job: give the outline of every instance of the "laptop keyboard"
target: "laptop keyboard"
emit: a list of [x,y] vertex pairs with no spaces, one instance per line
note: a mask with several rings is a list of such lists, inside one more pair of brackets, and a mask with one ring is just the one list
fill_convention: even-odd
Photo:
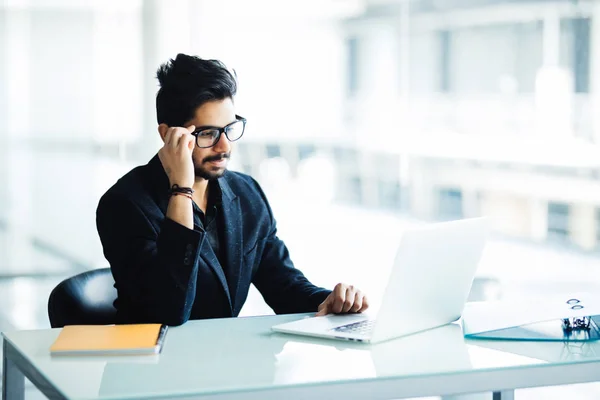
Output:
[[332,329],[333,331],[346,333],[357,334],[368,336],[371,332],[374,326],[375,320],[366,320],[358,322],[340,326]]

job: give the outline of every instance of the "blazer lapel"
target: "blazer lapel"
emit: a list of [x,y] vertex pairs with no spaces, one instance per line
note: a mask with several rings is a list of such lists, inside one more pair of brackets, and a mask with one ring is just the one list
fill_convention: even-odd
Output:
[[226,269],[227,274],[230,278],[230,291],[232,300],[233,310],[236,310],[236,295],[238,290],[242,265],[242,256],[243,242],[241,225],[242,223],[242,213],[239,199],[232,191],[225,179],[219,179],[219,183],[222,191],[222,205],[223,215],[225,248],[226,253],[224,269]]
[[203,246],[200,252],[201,253],[201,257],[209,266],[212,269],[222,286],[227,298],[229,306],[233,313],[232,299],[230,295],[229,285],[228,284],[224,273],[215,254],[210,245],[209,241],[206,238],[203,243]]

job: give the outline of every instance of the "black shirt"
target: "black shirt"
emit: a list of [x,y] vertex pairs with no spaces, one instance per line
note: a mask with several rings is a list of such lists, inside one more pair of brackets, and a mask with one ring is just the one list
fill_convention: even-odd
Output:
[[208,196],[206,208],[206,214],[193,202],[194,230],[204,230],[211,247],[217,258],[221,267],[224,271],[231,291],[232,287],[232,277],[228,276],[227,271],[223,266],[226,265],[225,255],[224,230],[224,226],[223,215],[221,207],[222,201],[222,192],[217,180],[210,180],[208,186]]

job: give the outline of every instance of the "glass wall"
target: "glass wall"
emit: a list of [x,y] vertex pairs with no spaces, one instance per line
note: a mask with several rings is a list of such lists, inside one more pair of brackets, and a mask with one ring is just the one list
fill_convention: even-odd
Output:
[[[148,161],[160,148],[154,105],[156,67],[181,52],[223,60],[238,76],[237,112],[248,119],[247,131],[232,155],[231,169],[250,174],[261,183],[275,211],[281,238],[287,243],[297,267],[318,285],[332,286],[339,281],[352,282],[376,298],[385,280],[402,230],[423,223],[483,215],[491,217],[493,228],[470,298],[475,300],[527,296],[593,288],[600,279],[599,233],[600,177],[598,98],[600,94],[600,5],[591,1],[450,0],[446,1],[329,0],[279,1],[206,0],[136,1],[6,0],[0,3],[0,303],[0,326],[20,329],[48,326],[45,306],[49,292],[57,282],[79,271],[107,266],[95,228],[95,210],[100,196],[125,172]],[[257,292],[253,290],[242,315],[270,313]]]

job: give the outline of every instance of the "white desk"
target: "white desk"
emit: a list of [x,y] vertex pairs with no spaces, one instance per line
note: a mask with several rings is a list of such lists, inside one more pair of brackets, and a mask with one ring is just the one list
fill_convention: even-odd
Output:
[[191,321],[181,327],[170,328],[162,354],[155,356],[117,357],[50,357],[48,349],[60,331],[56,329],[4,333],[4,350],[3,399],[24,399],[24,375],[51,399],[127,399],[176,397],[180,399],[305,399],[310,398],[383,399],[484,392],[494,392],[494,399],[512,399],[516,388],[543,386],[600,381],[600,344],[568,345],[559,343],[465,341],[458,326],[452,325],[408,337],[374,345],[305,338],[273,333],[269,329],[273,324],[299,319],[304,315],[289,315],[249,318]]

